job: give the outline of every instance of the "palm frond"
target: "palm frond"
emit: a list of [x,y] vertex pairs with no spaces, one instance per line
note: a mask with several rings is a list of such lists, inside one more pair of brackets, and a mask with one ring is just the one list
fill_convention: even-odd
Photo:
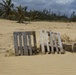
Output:
[[14,4],[12,4],[9,6],[13,8],[14,6]]
[[23,22],[25,18],[24,7],[23,8],[20,4],[20,6],[15,8],[17,8],[17,13],[16,14],[18,15],[16,15],[19,23],[22,23]]
[[6,7],[7,3],[7,2],[3,0],[3,5],[5,5]]
[[11,0],[9,0],[7,1],[9,6],[11,5]]
[[0,6],[4,6],[4,4],[0,3]]
[[8,15],[5,15],[8,17],[11,13],[12,9],[14,6],[14,4],[12,4],[11,0],[2,0],[3,2],[4,3],[0,3],[0,6],[2,6],[4,13]]

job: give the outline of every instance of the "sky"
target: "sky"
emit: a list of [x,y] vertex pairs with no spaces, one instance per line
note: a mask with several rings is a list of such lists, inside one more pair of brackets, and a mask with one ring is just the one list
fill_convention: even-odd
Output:
[[[76,11],[76,0],[12,0],[12,2],[16,5],[14,6],[20,5],[20,4],[24,6],[28,6],[28,10],[34,9],[37,10],[42,10],[46,8],[47,9],[57,13],[58,14],[62,14],[66,13],[64,14],[69,15],[74,11]],[[2,0],[0,0],[1,3]]]

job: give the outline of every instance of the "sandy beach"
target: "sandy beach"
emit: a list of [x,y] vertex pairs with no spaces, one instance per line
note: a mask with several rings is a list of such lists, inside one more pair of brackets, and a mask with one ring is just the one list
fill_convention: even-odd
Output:
[[6,57],[5,54],[6,56],[6,51],[14,51],[13,38],[13,32],[18,31],[32,31],[32,30],[36,31],[37,39],[37,45],[39,46],[40,41],[39,30],[51,30],[55,32],[58,32],[62,35],[60,36],[67,34],[70,38],[72,40],[76,40],[76,23],[72,23],[56,22],[48,22],[44,21],[38,22],[29,22],[31,23],[27,22],[22,24],[23,23],[17,23],[16,21],[12,21],[1,19],[0,20],[0,75],[76,75],[76,53],[65,52],[67,53],[63,55],[59,54],[49,54],[43,55],[39,54],[41,55],[29,56],[21,56],[17,57],[13,56]]

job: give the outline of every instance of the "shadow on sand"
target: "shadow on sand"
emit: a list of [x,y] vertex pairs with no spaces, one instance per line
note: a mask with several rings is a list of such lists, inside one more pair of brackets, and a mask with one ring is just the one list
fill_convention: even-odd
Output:
[[66,43],[68,44],[63,44],[63,49],[66,51],[71,52],[73,52],[71,53],[76,52],[76,43]]

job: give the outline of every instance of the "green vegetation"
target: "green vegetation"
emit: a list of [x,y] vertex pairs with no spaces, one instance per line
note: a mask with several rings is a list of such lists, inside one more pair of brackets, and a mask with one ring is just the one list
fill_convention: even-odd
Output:
[[17,13],[16,11],[15,15],[18,21],[18,23],[23,23],[23,21],[25,18],[25,13],[24,8],[20,5],[21,6],[17,7]]
[[3,13],[2,13],[1,17],[3,18],[7,18],[11,15],[13,14],[12,11],[12,10],[14,6],[14,3],[13,5],[11,0],[7,0],[5,1],[3,0],[3,3],[0,3],[0,7],[1,5],[0,9],[1,7],[0,11],[1,9]]
[[24,7],[20,6],[22,5],[15,7],[14,8],[14,3],[13,5],[12,0],[1,0],[4,2],[0,3],[0,18],[2,18],[12,20],[17,20],[17,22],[22,23],[27,20],[27,21],[31,20],[32,21],[53,21],[66,22],[76,22],[76,16],[75,12],[72,12],[71,16],[69,19],[65,14],[61,15],[59,14],[58,16],[57,14],[52,12],[49,10],[45,9],[41,11],[37,10],[33,10],[27,11],[27,7],[26,6]]

